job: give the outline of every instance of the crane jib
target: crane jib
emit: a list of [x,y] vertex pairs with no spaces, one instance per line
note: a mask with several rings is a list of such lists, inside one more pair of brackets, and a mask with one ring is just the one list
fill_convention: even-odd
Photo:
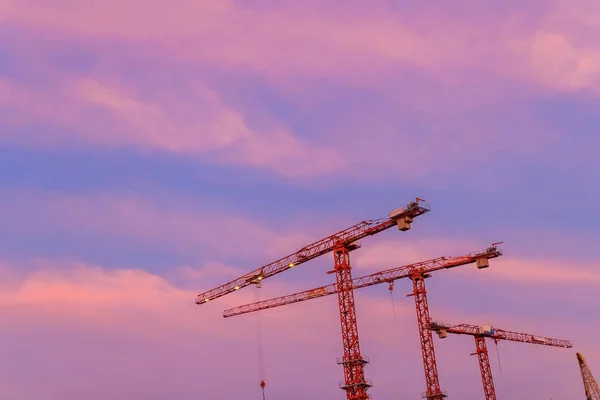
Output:
[[296,252],[248,273],[239,278],[213,289],[198,295],[196,299],[196,304],[203,304],[209,301],[233,292],[252,284],[260,284],[262,280],[295,267],[301,264],[332,251],[336,245],[343,244],[347,246],[361,239],[383,231],[392,227],[399,223],[403,218],[408,220],[404,223],[410,225],[413,218],[430,211],[429,205],[420,199],[391,212],[389,217],[375,220],[364,221],[305,247]]
[[[501,249],[493,246],[483,251],[474,252],[466,255],[455,257],[448,257],[446,256],[386,270],[377,272],[369,275],[354,278],[351,283],[353,289],[358,289],[382,283],[389,283],[399,279],[408,278],[414,275],[415,273],[422,274],[473,263],[479,258],[483,257],[490,259],[498,257],[502,255]],[[223,314],[225,318],[262,310],[287,305],[329,295],[335,294],[339,291],[336,283],[326,286],[267,300],[251,303],[225,310]]]

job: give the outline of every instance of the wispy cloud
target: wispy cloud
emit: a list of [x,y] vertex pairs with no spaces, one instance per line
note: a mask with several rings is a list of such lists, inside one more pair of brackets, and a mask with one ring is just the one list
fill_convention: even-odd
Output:
[[[24,126],[32,118],[39,122],[49,123],[58,128],[47,132],[40,138],[38,134],[24,134],[23,130],[12,131],[6,128],[0,136],[5,143],[10,142],[34,146],[63,147],[93,145],[103,148],[137,148],[148,151],[159,151],[186,157],[195,157],[202,161],[269,169],[284,175],[302,176],[326,173],[340,169],[344,164],[339,154],[333,150],[315,148],[275,123],[266,122],[263,127],[251,128],[243,114],[224,103],[217,92],[198,85],[192,85],[183,97],[173,91],[157,93],[150,99],[143,99],[131,88],[110,85],[91,78],[68,78],[60,84],[35,90],[23,88],[5,79],[0,81],[0,106],[10,111],[12,115],[6,123]],[[56,101],[61,101],[61,106],[57,108]]]
[[[12,32],[62,39],[44,49],[14,47],[10,54],[22,58],[30,75],[47,77],[33,87],[13,77],[0,78],[0,106],[8,111],[0,137],[3,142],[36,147],[119,149],[164,153],[202,162],[268,171],[290,179],[318,177],[375,180],[401,176],[403,181],[440,182],[450,174],[469,171],[470,163],[489,163],[508,156],[558,165],[558,152],[569,140],[566,134],[538,114],[534,102],[523,98],[531,92],[547,91],[597,93],[600,67],[598,41],[584,42],[578,21],[593,27],[595,9],[583,15],[572,4],[539,2],[525,9],[510,8],[496,12],[443,12],[426,7],[412,7],[399,11],[382,4],[363,10],[358,7],[324,9],[314,2],[299,6],[245,7],[233,2],[196,2],[176,0],[166,12],[163,7],[132,0],[122,3],[102,2],[83,8],[69,1],[35,2],[35,7],[4,1],[3,15]],[[243,89],[256,84],[278,92],[290,108],[303,111],[289,119],[276,114],[254,92]],[[70,72],[67,65],[56,65],[55,54],[69,49],[78,54],[92,54],[100,60],[91,68]],[[368,99],[355,105],[344,103],[347,93],[331,91],[327,87],[337,87]],[[306,112],[315,120],[325,121],[315,127],[302,129]],[[38,122],[50,127],[41,135],[30,128]],[[172,85],[173,76],[186,76],[185,84]],[[147,75],[130,73],[125,68],[153,73]],[[373,101],[369,96],[372,91],[379,93]],[[31,60],[28,53],[42,54]]]
[[[224,320],[220,314],[225,308],[333,282],[330,257],[265,283],[261,290],[250,287],[203,306],[194,305],[195,295],[355,222],[382,199],[417,191],[442,209],[437,231],[416,229],[400,239],[370,238],[351,256],[354,276],[440,256],[454,256],[484,248],[494,240],[504,240],[505,255],[480,272],[472,265],[436,274],[427,282],[432,317],[451,322],[492,323],[501,328],[572,339],[577,349],[569,350],[501,343],[502,374],[495,374],[499,397],[550,398],[583,396],[573,351],[582,351],[594,367],[600,354],[595,335],[599,256],[595,249],[595,159],[597,118],[593,102],[600,89],[600,5],[594,0],[481,3],[466,1],[437,5],[351,0],[338,7],[327,1],[308,0],[298,4],[269,0],[258,2],[172,0],[168,6],[149,1],[0,0],[0,147],[9,160],[1,168],[9,177],[0,191],[0,214],[3,258],[0,262],[0,341],[10,344],[0,366],[0,396],[12,399],[156,399],[239,398],[258,395],[256,314]],[[269,398],[336,398],[343,372],[334,360],[342,354],[337,298],[329,297],[261,312]],[[393,303],[386,284],[356,291],[362,351],[372,359],[366,376],[374,381],[373,398],[412,397],[424,390],[422,363],[409,281],[397,282]],[[472,400],[482,396],[471,338],[435,339],[442,386],[453,396]],[[103,178],[143,159],[141,165],[124,172],[129,190],[143,188],[145,195],[115,192],[114,180]],[[119,161],[90,177],[84,164],[103,159],[92,171],[102,170],[114,155]],[[22,182],[46,166],[45,156],[57,168]],[[311,384],[298,386],[298,375]],[[193,175],[195,188],[184,187]],[[45,189],[27,186],[43,182]]]
[[[425,6],[397,11],[381,4],[366,11],[357,7],[327,8],[327,17],[322,6],[313,4],[300,7],[273,6],[269,8],[247,8],[232,2],[204,2],[200,4],[185,0],[174,1],[168,12],[162,7],[131,0],[124,3],[98,2],[92,7],[81,7],[69,1],[39,2],[33,7],[25,7],[16,2],[4,2],[4,19],[10,22],[63,35],[76,35],[88,38],[121,39],[154,47],[157,57],[160,52],[182,60],[197,60],[225,68],[245,69],[267,74],[273,78],[288,80],[297,75],[326,76],[373,82],[393,73],[400,64],[421,68],[440,76],[447,76],[459,69],[482,68],[526,82],[532,82],[556,90],[576,91],[585,90],[598,91],[599,48],[579,45],[577,34],[582,31],[576,25],[597,26],[598,10],[587,2],[537,2],[527,8],[508,8],[501,12],[459,13],[467,4],[457,4],[456,13],[445,13]],[[587,13],[576,11],[583,6],[589,9]]]
[[[500,246],[504,251],[504,255],[489,262],[491,266],[484,275],[489,279],[495,281],[517,282],[533,286],[567,284],[575,286],[580,285],[596,285],[600,283],[600,261],[583,259],[573,257],[567,260],[541,257],[537,258],[520,255],[511,255],[511,248],[505,244]],[[413,240],[407,243],[387,240],[371,244],[367,247],[356,252],[354,257],[357,268],[364,270],[380,270],[402,266],[443,256],[459,256],[486,249],[492,243],[486,243],[470,238],[452,238],[437,237]],[[467,274],[464,268],[457,268],[453,273]],[[521,255],[524,248],[519,248]]]

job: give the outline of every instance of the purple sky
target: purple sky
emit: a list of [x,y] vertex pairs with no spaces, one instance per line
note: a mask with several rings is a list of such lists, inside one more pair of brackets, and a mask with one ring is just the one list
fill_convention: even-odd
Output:
[[[200,307],[194,304],[195,295],[365,219],[377,218],[417,197],[427,199],[433,211],[415,220],[412,231],[401,233],[394,229],[366,239],[352,255],[355,276],[430,258],[466,254],[502,240],[505,255],[480,272],[472,265],[438,273],[427,281],[432,318],[453,323],[494,324],[499,328],[573,340],[574,349],[560,349],[506,342],[489,346],[498,398],[584,399],[575,352],[580,351],[600,379],[599,306],[600,269],[600,160],[600,4],[597,0],[460,1],[447,5],[386,0],[307,1],[0,0],[0,349],[0,398],[14,400],[260,399],[255,314],[223,320],[222,310],[255,300],[252,287]],[[334,363],[342,351],[336,298],[332,296],[261,313],[268,400],[341,399],[342,368]],[[399,281],[395,293],[396,323],[386,284],[363,289],[356,296],[362,352],[372,359],[365,372],[375,385],[369,392],[375,399],[418,398],[425,387],[413,302],[410,281]],[[454,399],[475,400],[483,397],[472,337],[455,336],[435,341],[441,385]],[[331,283],[332,256],[325,256],[265,282],[260,299],[296,292]]]

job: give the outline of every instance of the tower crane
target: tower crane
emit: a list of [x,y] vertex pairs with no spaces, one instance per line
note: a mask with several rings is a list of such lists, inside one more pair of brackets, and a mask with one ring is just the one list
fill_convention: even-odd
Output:
[[[413,293],[417,310],[418,325],[425,373],[427,390],[423,397],[430,399],[440,399],[447,396],[440,389],[431,331],[429,326],[430,320],[424,283],[424,279],[435,271],[452,268],[473,263],[480,269],[489,267],[489,260],[501,256],[503,252],[496,246],[502,242],[498,242],[484,250],[455,257],[441,257],[379,272],[353,279],[350,284],[353,290],[387,282],[391,291],[395,280],[410,277],[413,281]],[[340,289],[338,285],[332,284],[310,290],[248,304],[225,310],[223,314],[225,318],[277,307],[313,299],[337,293]]]
[[304,247],[292,254],[265,265],[234,280],[218,287],[198,295],[196,299],[196,304],[204,304],[212,300],[253,284],[259,287],[265,279],[277,274],[291,269],[301,264],[332,251],[334,255],[334,267],[331,272],[336,274],[336,291],[338,295],[343,347],[343,356],[338,363],[344,366],[344,384],[339,386],[346,391],[347,400],[365,400],[369,398],[367,391],[373,384],[364,378],[364,366],[369,362],[361,354],[358,336],[358,330],[354,300],[350,259],[349,255],[351,251],[360,248],[359,240],[381,232],[395,226],[401,231],[410,230],[413,219],[430,211],[429,205],[422,199],[416,197],[416,200],[389,212],[387,217],[368,221],[363,221],[353,226]]
[[600,389],[598,384],[594,378],[585,360],[585,359],[581,353],[577,353],[576,355],[580,368],[586,395],[586,400],[600,400]]
[[502,340],[557,347],[571,348],[573,344],[569,341],[539,336],[523,333],[514,332],[497,329],[490,325],[484,325],[478,326],[465,324],[453,325],[437,322],[430,322],[430,329],[436,332],[441,339],[446,338],[448,333],[469,335],[474,337],[475,342],[476,352],[470,355],[477,355],[480,369],[484,392],[486,400],[496,400],[496,394],[486,345],[485,338],[490,338],[497,342]]

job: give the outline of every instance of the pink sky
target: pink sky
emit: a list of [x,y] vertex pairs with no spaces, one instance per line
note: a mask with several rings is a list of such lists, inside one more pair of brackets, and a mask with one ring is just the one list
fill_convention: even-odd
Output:
[[[363,248],[352,253],[354,276],[441,256],[458,256],[503,240],[505,255],[480,272],[472,265],[437,273],[428,282],[432,318],[452,323],[493,324],[499,328],[573,340],[573,350],[500,342],[500,371],[494,344],[488,343],[498,398],[572,399],[585,396],[574,352],[581,351],[600,380],[598,288],[600,284],[598,145],[600,78],[600,2],[588,0],[536,0],[530,3],[457,1],[449,5],[414,4],[404,1],[284,1],[228,1],[0,0],[0,291],[2,355],[0,397],[12,400],[139,399],[260,398],[255,315],[223,319],[222,310],[255,300],[253,287],[197,307],[194,296],[364,219],[376,218],[418,196],[430,201],[433,211],[417,220],[410,232],[389,231],[363,240]],[[261,313],[266,362],[267,399],[344,399],[338,384],[344,376],[335,361],[342,353],[336,300],[333,296]],[[409,280],[395,285],[395,321],[386,284],[359,291],[356,296],[362,350],[372,359],[365,376],[373,381],[372,398],[417,398],[425,387]],[[476,400],[483,396],[472,338],[460,336],[435,341],[441,385],[454,398]],[[283,295],[331,283],[331,254],[265,282],[260,298]]]

